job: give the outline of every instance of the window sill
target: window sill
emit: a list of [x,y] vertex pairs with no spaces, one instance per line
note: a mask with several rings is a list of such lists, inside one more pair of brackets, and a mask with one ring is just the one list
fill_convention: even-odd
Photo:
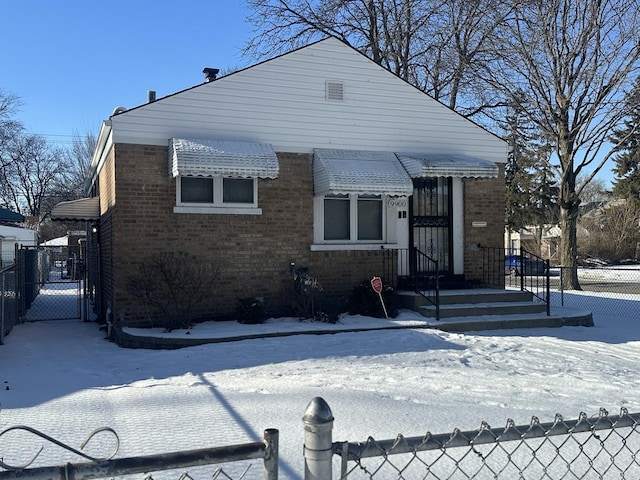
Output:
[[199,206],[174,206],[173,212],[179,214],[216,214],[239,215],[262,215],[262,209],[255,207],[233,207]]
[[399,244],[387,244],[379,243],[375,244],[353,243],[346,243],[344,244],[312,244],[310,247],[311,251],[350,251],[383,250],[381,249],[390,250],[400,249]]

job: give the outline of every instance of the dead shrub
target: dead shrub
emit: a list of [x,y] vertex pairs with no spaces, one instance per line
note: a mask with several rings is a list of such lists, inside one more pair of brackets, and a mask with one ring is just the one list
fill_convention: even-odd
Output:
[[217,275],[213,266],[186,252],[158,252],[144,259],[138,272],[128,278],[127,287],[130,294],[140,299],[158,315],[162,326],[168,331],[181,328],[187,328],[191,326],[195,308],[211,297],[212,291]]

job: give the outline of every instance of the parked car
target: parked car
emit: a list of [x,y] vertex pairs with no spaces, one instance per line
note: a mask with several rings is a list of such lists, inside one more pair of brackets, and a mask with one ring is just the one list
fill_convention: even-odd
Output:
[[536,258],[532,258],[525,256],[523,258],[523,262],[521,262],[521,255],[505,255],[505,275],[522,275],[524,271],[524,275],[542,275],[546,273],[547,269],[547,263],[542,259]]

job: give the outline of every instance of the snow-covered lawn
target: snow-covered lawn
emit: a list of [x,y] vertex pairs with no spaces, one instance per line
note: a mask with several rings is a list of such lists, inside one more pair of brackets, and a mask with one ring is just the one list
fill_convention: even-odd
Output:
[[[631,306],[637,309],[640,295],[625,295],[624,299],[565,292],[565,304],[592,310],[596,326],[458,333],[413,329],[297,336],[212,344],[171,351],[127,350],[106,341],[95,324],[76,321],[53,321],[17,325],[0,348],[0,431],[20,423],[39,429],[77,448],[91,430],[104,426],[113,427],[120,437],[119,457],[225,445],[260,440],[264,428],[280,429],[280,478],[301,478],[303,467],[302,447],[303,443],[302,415],[311,399],[320,395],[330,404],[335,419],[334,440],[365,441],[369,435],[379,439],[453,431],[454,426],[466,431],[477,428],[483,420],[495,427],[503,426],[508,418],[525,425],[535,414],[544,423],[559,413],[571,420],[582,411],[594,416],[602,406],[615,415],[621,407],[640,413],[640,318],[625,316]],[[23,432],[10,432],[0,437],[0,457],[7,463],[19,465],[45,446],[35,465],[59,464],[80,459]],[[88,444],[87,451],[98,455],[111,449],[108,440]],[[345,316],[343,323],[366,325],[370,319]],[[225,328],[247,333],[254,327],[228,323]],[[198,325],[191,334],[201,333],[213,325]],[[298,322],[282,322],[281,328],[298,327]]]

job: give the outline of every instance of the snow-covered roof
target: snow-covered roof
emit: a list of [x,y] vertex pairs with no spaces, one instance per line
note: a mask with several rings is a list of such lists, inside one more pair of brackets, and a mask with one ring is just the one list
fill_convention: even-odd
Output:
[[497,178],[499,173],[498,167],[495,163],[488,160],[470,156],[457,154],[425,153],[397,153],[399,160],[412,178],[425,177],[447,177],[472,178]]
[[65,235],[65,236],[55,238],[41,243],[40,245],[43,246],[52,246],[57,247],[68,246],[69,244],[69,235]]
[[314,149],[314,195],[337,194],[385,194],[395,196],[410,196],[413,192],[412,180],[402,166],[393,152],[328,149]]
[[169,167],[173,177],[181,176],[211,176],[220,175],[250,178],[277,178],[279,171],[279,164],[277,156],[270,144],[264,143],[207,139],[179,138],[172,138],[169,147]]

